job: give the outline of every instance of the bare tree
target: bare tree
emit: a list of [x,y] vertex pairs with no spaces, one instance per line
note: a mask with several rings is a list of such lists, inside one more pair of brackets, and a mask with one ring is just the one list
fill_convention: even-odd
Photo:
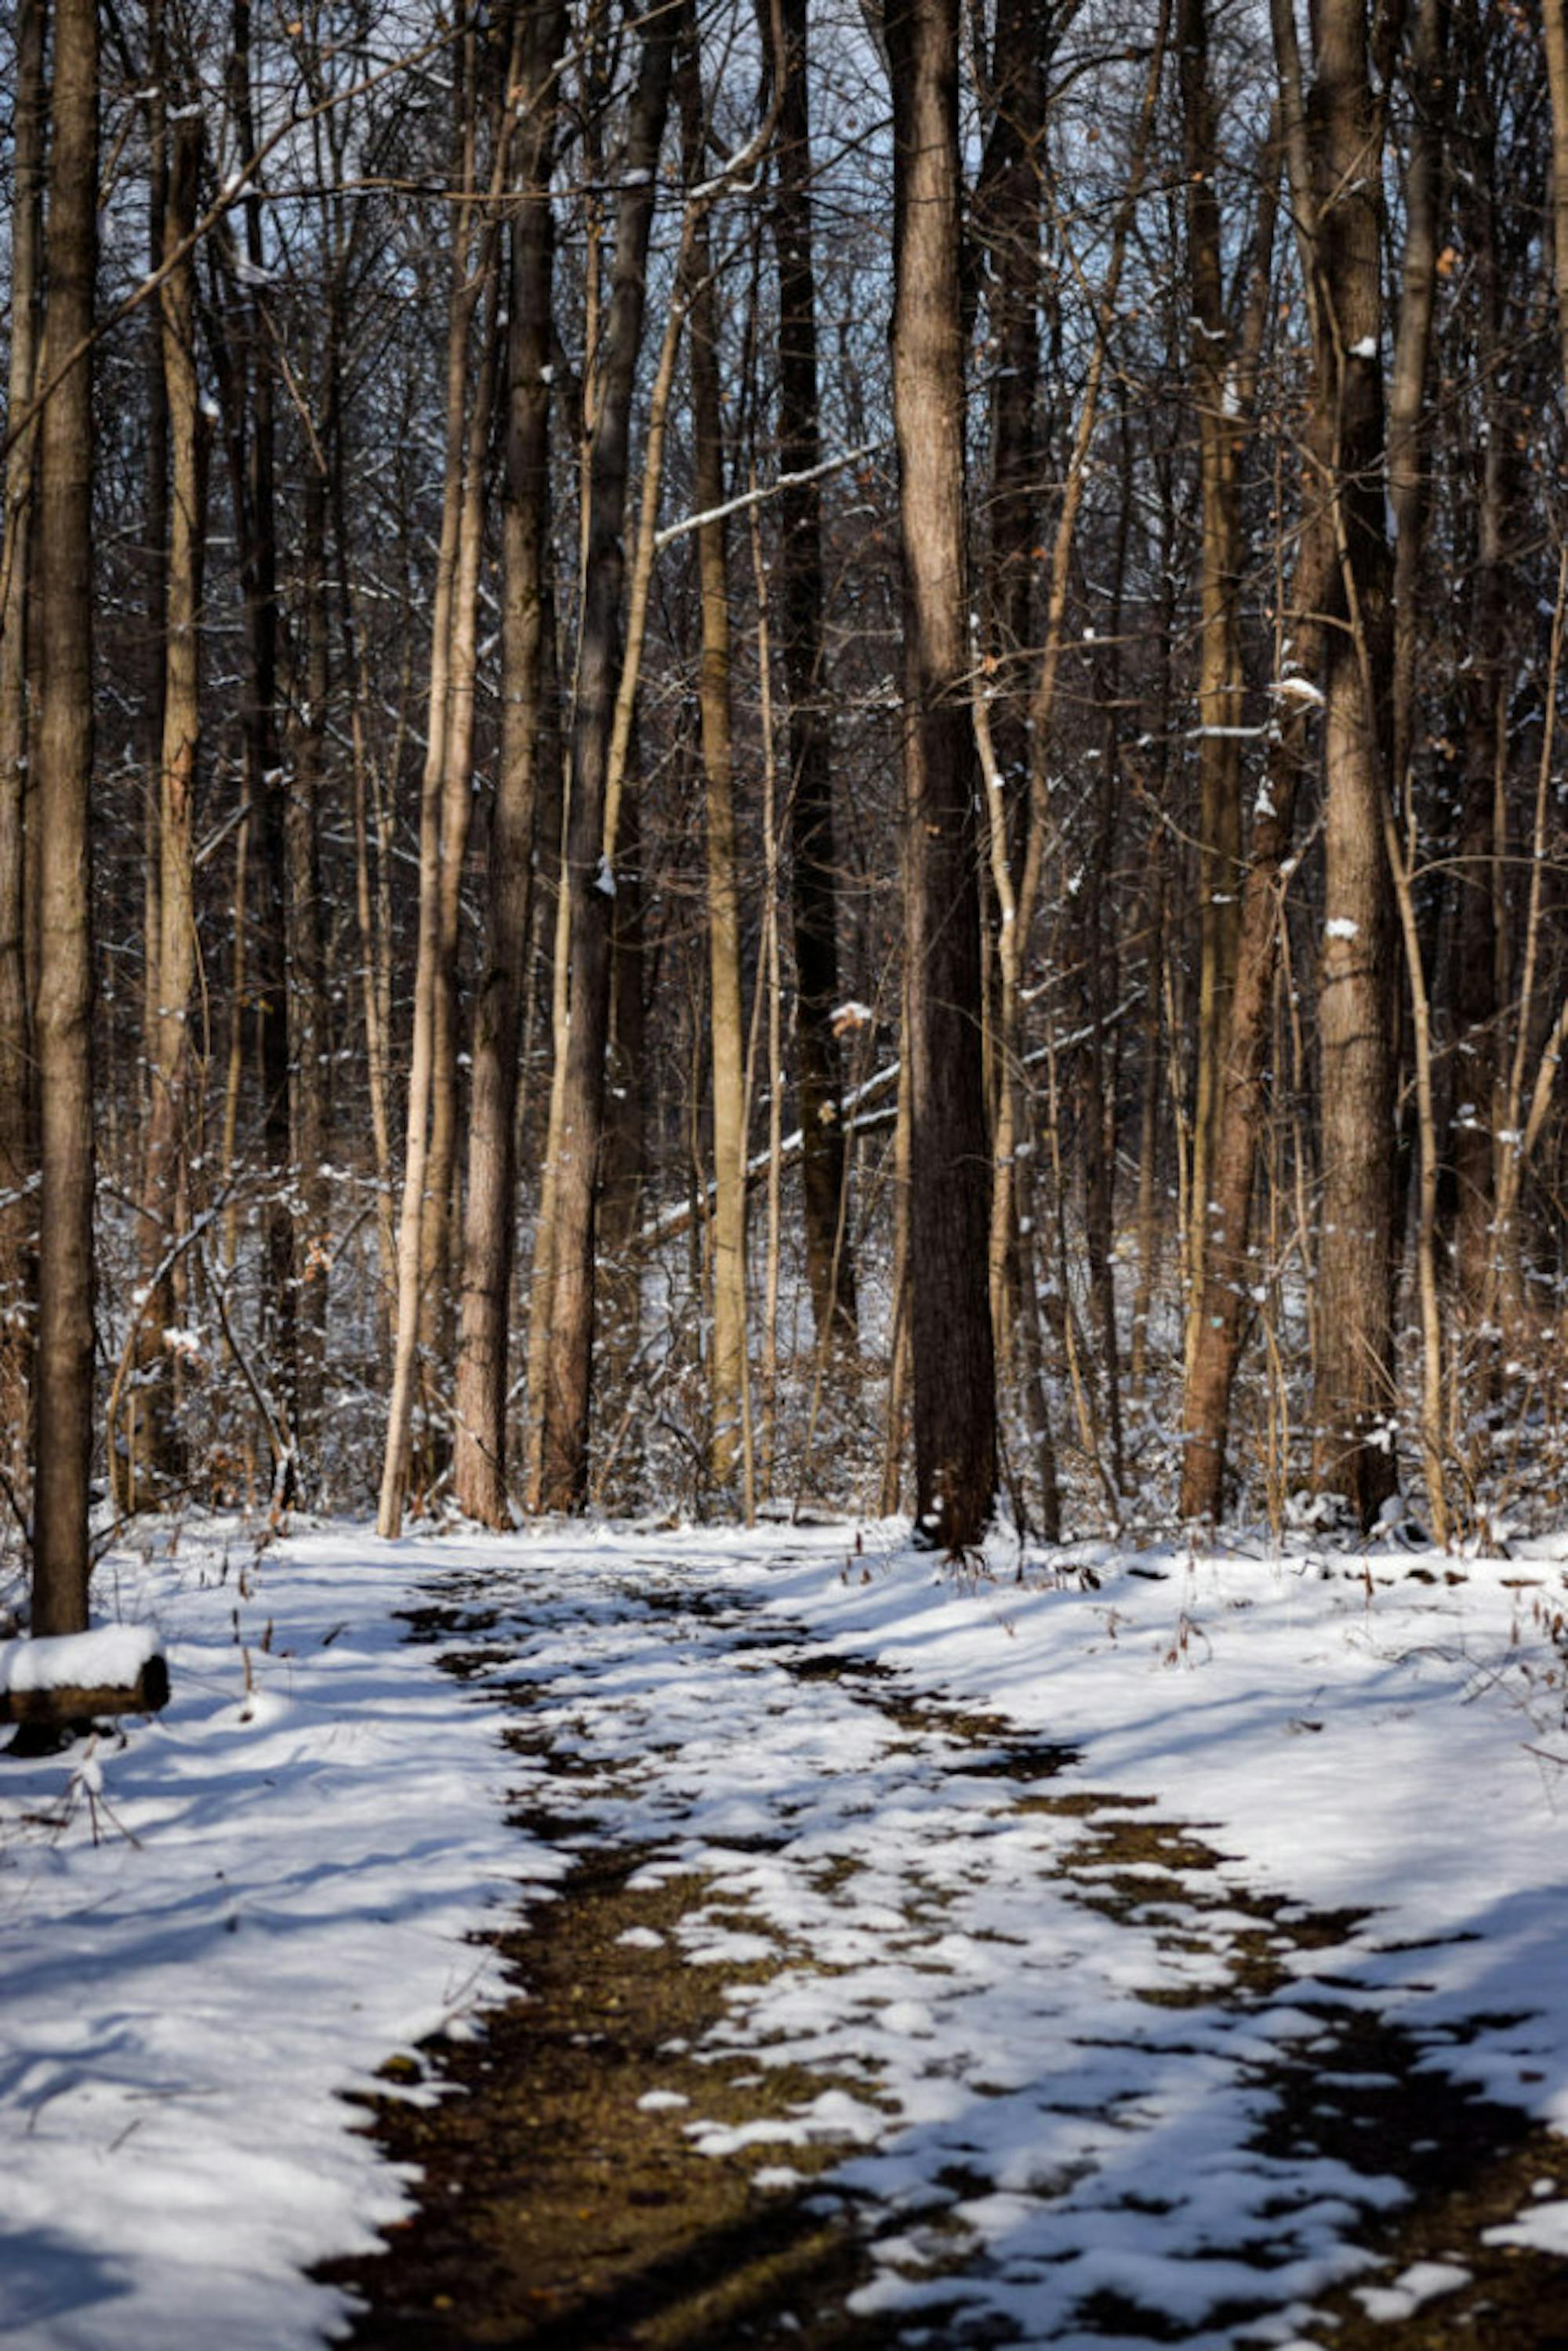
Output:
[[55,13],[46,262],[48,348],[57,360],[41,416],[38,486],[38,884],[41,895],[37,1015],[41,1175],[34,1498],[33,1630],[42,1635],[86,1628],[89,1572],[89,1503],[93,1438],[94,1136],[90,806],[93,750],[92,335],[98,203],[98,27],[95,0],[59,0]]
[[994,1348],[987,1278],[990,1176],[983,1085],[977,764],[970,708],[964,505],[964,372],[959,275],[958,14],[956,0],[907,0],[885,17],[894,134],[894,306],[892,343],[904,604],[904,741],[907,875],[907,1044],[911,1078],[911,1259],[916,1525],[926,1538],[952,1551],[977,1542],[993,1516],[998,1474]]
[[549,1510],[580,1508],[587,1490],[594,1318],[594,1252],[609,1026],[614,841],[606,834],[606,799],[619,681],[626,494],[633,386],[646,298],[645,266],[677,33],[677,11],[670,5],[645,18],[621,175],[611,298],[590,451],[584,573],[572,737],[571,790],[562,881],[568,903],[570,1014],[558,1116],[550,1121],[555,1182],[547,1361],[544,1367],[539,1505]]
[[831,1332],[833,1343],[852,1343],[857,1326],[853,1256],[842,1244],[841,1210],[845,1172],[840,1048],[832,1017],[839,999],[838,901],[840,882],[827,705],[821,465],[821,455],[807,0],[781,0],[782,63],[777,138],[773,229],[778,268],[779,462],[786,486],[779,494],[779,638],[789,708],[789,820],[791,858],[792,935],[797,983],[796,1050],[797,1102],[801,1135],[808,1276],[818,1334]]
[[[17,433],[5,457],[4,538],[0,545],[0,1463],[13,1479],[21,1478],[28,1448],[29,1394],[32,1375],[31,1259],[36,1209],[27,1190],[37,1159],[36,1100],[26,962],[26,896],[29,722],[27,653],[36,428]],[[42,204],[46,153],[46,0],[20,0],[16,20],[16,71],[13,120],[10,337],[6,413],[14,422],[26,414],[34,398],[40,338]]]
[[568,23],[564,0],[535,0],[527,20],[511,231],[505,476],[503,493],[503,709],[500,766],[490,827],[486,959],[475,1003],[470,1116],[456,1396],[455,1492],[462,1509],[492,1526],[507,1523],[507,1332],[517,1207],[517,1065],[544,696],[549,555],[551,298],[554,242],[550,184],[557,109],[555,85]]

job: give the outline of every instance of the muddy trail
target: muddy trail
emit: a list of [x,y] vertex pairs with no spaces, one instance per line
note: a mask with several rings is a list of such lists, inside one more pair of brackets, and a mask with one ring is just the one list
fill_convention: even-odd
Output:
[[1561,2262],[1488,2235],[1568,2178],[1563,2144],[1444,2075],[1441,2036],[1409,2032],[1355,1973],[1378,1947],[1375,1920],[1315,1912],[1246,1887],[1202,1830],[1084,1784],[1078,1758],[812,1645],[808,1635],[677,1581],[662,1566],[638,1585],[584,1598],[449,1583],[417,1626],[486,1704],[503,1699],[518,1770],[517,1828],[564,1870],[500,1940],[515,1994],[479,2035],[399,2054],[366,2118],[389,2157],[420,2171],[419,2207],[376,2254],[320,2272],[360,2301],[353,2343],[423,2351],[496,2344],[538,2351],[724,2351],[748,2345],[858,2351],[886,2346],[1164,2344],[1568,2351],[1568,2277]]

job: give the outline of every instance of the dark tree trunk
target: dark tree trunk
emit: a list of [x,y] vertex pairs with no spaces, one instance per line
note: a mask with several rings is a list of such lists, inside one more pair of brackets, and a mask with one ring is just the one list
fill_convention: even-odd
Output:
[[326,530],[329,486],[324,460],[313,455],[304,486],[301,580],[303,664],[295,695],[292,776],[287,812],[288,988],[295,1017],[293,1036],[292,1148],[301,1231],[297,1237],[298,1276],[298,1435],[303,1462],[314,1468],[319,1440],[326,1358],[329,1275],[331,1261],[330,1191],[323,1171],[328,1156],[331,1029],[327,985],[320,832],[330,676]]
[[[245,667],[241,725],[246,798],[255,815],[256,914],[249,962],[250,984],[257,1015],[262,1103],[263,1228],[262,1325],[264,1364],[271,1390],[268,1437],[274,1488],[279,1500],[290,1498],[295,1481],[298,1388],[298,1311],[293,1217],[288,1193],[291,1168],[290,1032],[286,938],[287,900],[287,780],[279,754],[277,711],[278,624],[274,359],[256,290],[267,275],[261,199],[254,180],[244,204],[245,290],[239,298],[241,364],[235,390],[238,405],[230,425],[231,451],[240,459],[236,502],[242,522],[239,563],[244,606]],[[251,0],[234,0],[231,90],[241,153],[248,160],[256,152],[251,73]]]
[[[29,726],[27,670],[36,429],[20,434],[5,459],[4,534],[0,541],[0,1463],[21,1488],[28,1455],[32,1378],[35,1209],[26,1186],[37,1164],[37,1096],[26,961],[26,901]],[[20,418],[34,396],[39,341],[40,248],[46,138],[45,0],[20,0],[16,21],[16,83],[13,104],[10,322],[7,415]]]
[[957,120],[958,14],[955,0],[908,0],[886,18],[894,132],[894,309],[892,347],[904,601],[904,753],[907,857],[908,1048],[911,1081],[911,1256],[916,1526],[923,1537],[954,1551],[978,1541],[993,1516],[998,1467],[994,1354],[988,1279],[990,1174],[983,1087],[977,760],[967,689],[963,443],[964,386],[959,265],[961,179]]
[[1188,373],[1198,431],[1201,496],[1197,862],[1200,961],[1188,1260],[1194,1304],[1202,1293],[1224,1050],[1235,975],[1239,900],[1242,677],[1239,604],[1241,542],[1237,359],[1224,302],[1218,114],[1208,65],[1208,0],[1180,0],[1178,27],[1186,197],[1186,254],[1191,297]]
[[[801,1133],[808,1278],[818,1335],[831,1328],[834,1341],[852,1343],[857,1328],[853,1258],[839,1233],[845,1160],[840,1053],[831,1017],[839,999],[837,914],[840,869],[836,845],[825,661],[821,501],[819,483],[808,479],[780,492],[780,643],[789,708],[789,778],[788,799],[792,872],[791,902],[797,986],[797,1095]],[[808,0],[781,0],[785,72],[779,115],[774,229],[779,282],[779,471],[787,475],[810,473],[821,460],[807,54]]]
[[1392,579],[1385,516],[1380,179],[1383,136],[1380,104],[1372,92],[1364,0],[1322,0],[1317,17],[1317,69],[1307,111],[1317,183],[1319,377],[1332,391],[1333,435],[1329,459],[1345,625],[1328,632],[1325,671],[1324,935],[1320,966],[1322,1176],[1314,1433],[1314,1482],[1346,1498],[1364,1529],[1398,1485],[1392,1425],[1396,1396],[1393,1287],[1396,1130],[1396,932],[1383,821],[1391,752]]
[[549,389],[553,228],[549,190],[554,143],[554,77],[565,39],[567,12],[560,0],[535,0],[526,37],[526,85],[515,183],[518,203],[512,226],[503,522],[503,697],[501,758],[490,831],[486,958],[476,1001],[456,1389],[455,1490],[460,1508],[490,1526],[503,1527],[510,1519],[506,1474],[508,1310],[516,1226],[519,1024],[529,917],[548,611]]
[[[1449,1156],[1454,1176],[1454,1263],[1460,1306],[1473,1337],[1481,1337],[1483,1380],[1490,1344],[1476,1329],[1497,1293],[1497,1257],[1495,1110],[1503,1088],[1496,1024],[1500,1003],[1496,910],[1498,862],[1507,844],[1498,838],[1500,780],[1508,755],[1509,701],[1513,675],[1507,625],[1510,599],[1509,526],[1517,488],[1518,463],[1504,395],[1497,207],[1492,185],[1496,131],[1489,118],[1475,127],[1476,182],[1469,189],[1463,241],[1474,256],[1484,442],[1475,459],[1476,554],[1469,587],[1469,661],[1464,684],[1464,765],[1455,879],[1455,916],[1448,1015],[1455,1049],[1454,1104]],[[1490,111],[1482,77],[1472,103]]]
[[613,874],[604,853],[606,789],[620,664],[624,527],[632,390],[645,306],[645,266],[660,148],[669,103],[677,22],[674,10],[648,18],[625,150],[604,360],[590,461],[584,581],[572,746],[572,786],[562,883],[570,901],[570,1025],[562,1089],[556,1189],[549,1338],[544,1384],[539,1503],[545,1509],[575,1510],[587,1499],[594,1322],[594,1259],[609,1034]]

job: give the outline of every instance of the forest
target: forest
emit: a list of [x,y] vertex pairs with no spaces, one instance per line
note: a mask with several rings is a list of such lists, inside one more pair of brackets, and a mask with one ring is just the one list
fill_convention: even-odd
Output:
[[0,1447],[6,1548],[30,1562],[36,1632],[78,1630],[103,1526],[199,1503],[513,1523],[542,1512],[784,1518],[821,1503],[893,1515],[957,1556],[1001,1513],[1042,1539],[1218,1524],[1419,1525],[1454,1546],[1563,1500],[1567,864],[1559,711],[1568,584],[1568,40],[1563,0],[1135,0],[500,1],[425,16],[382,0],[8,0],[0,25],[6,352],[0,599]]

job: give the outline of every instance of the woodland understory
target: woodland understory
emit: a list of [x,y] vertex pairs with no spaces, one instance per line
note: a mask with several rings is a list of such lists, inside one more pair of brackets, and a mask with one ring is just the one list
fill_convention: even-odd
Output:
[[6,1542],[31,1555],[36,1631],[78,1626],[104,1520],[200,1501],[424,1513],[907,1511],[943,1549],[972,1546],[999,1507],[1037,1535],[1309,1517],[1463,1542],[1563,1511],[1568,1470],[1563,1047],[1568,1026],[1562,643],[1568,602],[1568,44],[1563,0],[1281,0],[995,1],[511,1],[425,16],[373,0],[274,11],[249,0],[5,0],[0,11],[6,376],[0,588],[0,1446]]

